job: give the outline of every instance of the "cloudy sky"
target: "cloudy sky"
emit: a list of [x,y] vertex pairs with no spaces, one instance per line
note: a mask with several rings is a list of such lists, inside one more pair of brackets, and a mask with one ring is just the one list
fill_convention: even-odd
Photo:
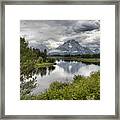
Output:
[[88,47],[92,49],[96,48],[100,48],[100,21],[98,20],[21,20],[20,23],[20,35],[21,37],[25,37],[27,41],[28,41],[30,46],[35,46],[41,44],[45,45],[46,46],[51,49],[55,48],[62,44],[66,41],[71,39],[75,39],[77,41],[83,46]]

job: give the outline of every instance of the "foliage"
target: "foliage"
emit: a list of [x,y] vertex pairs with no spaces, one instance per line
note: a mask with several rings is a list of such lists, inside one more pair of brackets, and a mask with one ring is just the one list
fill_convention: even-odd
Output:
[[48,90],[47,90],[39,95],[36,95],[28,96],[24,99],[39,100],[99,100],[100,98],[100,72],[95,72],[97,73],[92,73],[89,77],[85,77],[78,75],[79,76],[74,76],[74,79],[72,83],[68,83],[56,82],[58,81],[51,83],[51,84]]
[[[25,96],[30,96],[30,94],[32,90],[32,89],[36,87],[36,78],[32,78],[33,74],[39,72],[41,73],[41,76],[47,73],[46,72],[47,66],[49,70],[53,69],[54,68],[50,68],[48,67],[53,66],[53,62],[55,62],[55,60],[53,59],[47,59],[47,51],[45,48],[44,52],[41,52],[40,50],[33,48],[28,47],[28,42],[26,42],[25,38],[21,38],[20,36],[20,82],[21,80],[20,89],[20,93],[21,99],[25,99],[27,97]],[[27,80],[32,79],[29,81]]]
[[87,58],[100,58],[100,54],[83,54],[71,55],[67,54],[69,55],[49,55],[49,57],[55,57],[53,56],[57,57],[55,56],[60,57],[74,57]]
[[[51,99],[58,100],[64,99],[67,100],[85,100],[90,99],[99,100],[100,98],[100,72],[97,72],[92,74],[88,77],[84,77],[79,75],[78,76],[74,76],[73,81],[74,82],[70,83],[54,82],[51,84],[49,89],[42,93],[38,95],[33,95],[31,94],[33,87],[34,89],[37,85],[36,82],[36,78],[34,77],[33,76],[34,73],[38,74],[38,73],[42,75],[40,76],[46,75],[47,67],[49,71],[50,71],[55,69],[53,65],[55,62],[56,58],[48,57],[47,54],[47,50],[44,50],[44,52],[42,52],[38,49],[28,47],[28,42],[26,42],[25,38],[20,38],[20,82],[21,80],[20,89],[20,96],[21,100],[32,100],[30,99],[37,100],[53,100]],[[82,60],[84,62],[89,63],[96,62],[96,60],[97,60],[98,64],[100,62],[99,59],[95,59],[94,59],[91,57],[99,58],[99,55],[91,55],[82,56],[68,57],[66,60],[68,59],[80,61]],[[85,59],[86,57],[90,59]],[[64,59],[66,58],[65,56]],[[80,58],[83,57],[82,59]]]
[[100,58],[100,54],[84,54],[79,56],[82,58]]
[[51,63],[55,63],[55,58],[49,58],[48,56],[47,61],[47,62]]
[[69,61],[73,61],[82,62],[88,64],[95,64],[100,65],[100,59],[98,58],[81,58],[80,56],[74,57],[76,56],[72,57],[64,57],[56,56],[58,57],[53,56],[55,57],[49,57],[49,59],[52,58],[50,59],[55,59],[59,61],[60,60]]
[[36,77],[31,77],[33,78],[29,79],[30,80],[26,82],[26,78],[24,77],[23,76],[20,86],[20,97],[21,99],[25,99],[27,97],[25,96],[30,96],[33,88],[35,88],[37,85],[36,81]]
[[21,75],[23,74],[25,75],[29,75],[35,68],[36,70],[36,66],[42,67],[45,66],[43,67],[48,67],[48,63],[50,67],[50,65],[54,65],[52,63],[56,62],[55,61],[55,59],[51,58],[47,58],[47,51],[45,48],[44,52],[42,52],[38,49],[28,47],[28,42],[26,42],[25,38],[20,38],[20,67]]
[[100,59],[94,58],[81,58],[80,61],[87,64],[95,64],[100,65]]
[[55,64],[53,63],[39,63],[41,64],[37,63],[35,66],[35,68],[40,68],[49,67]]

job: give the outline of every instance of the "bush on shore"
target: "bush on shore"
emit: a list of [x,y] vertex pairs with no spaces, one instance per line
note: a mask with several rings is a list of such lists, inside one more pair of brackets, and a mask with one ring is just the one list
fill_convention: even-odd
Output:
[[99,100],[100,98],[100,72],[98,71],[99,72],[92,73],[89,77],[85,77],[78,75],[79,76],[74,76],[73,81],[72,83],[67,83],[57,82],[57,81],[52,83],[49,88],[49,89],[42,93],[38,95],[35,95],[27,96],[23,99],[30,100]]

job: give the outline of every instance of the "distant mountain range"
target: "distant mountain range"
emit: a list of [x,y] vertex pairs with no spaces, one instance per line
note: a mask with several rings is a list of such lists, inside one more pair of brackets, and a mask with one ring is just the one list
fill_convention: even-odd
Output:
[[48,52],[48,55],[77,55],[82,54],[80,55],[85,54],[96,54],[100,53],[100,52],[99,48],[91,49],[90,48],[81,46],[77,40],[76,42],[73,38],[72,40],[69,40],[63,44],[58,47],[54,49],[48,49],[45,45],[41,44],[38,44],[34,46],[30,46],[38,49],[41,51],[44,51],[45,48]]
[[48,55],[72,55],[87,54],[92,54],[99,53],[99,50],[97,51],[98,50],[94,51],[93,51],[86,47],[81,46],[77,40],[76,42],[73,38],[72,40],[69,40],[55,49],[48,51]]
[[96,48],[92,50],[94,54],[99,54],[100,53],[100,49],[98,48]]

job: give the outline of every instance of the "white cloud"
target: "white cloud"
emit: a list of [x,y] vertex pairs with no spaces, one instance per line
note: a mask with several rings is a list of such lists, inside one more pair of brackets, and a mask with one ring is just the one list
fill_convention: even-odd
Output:
[[[77,20],[46,20],[42,21],[38,20],[22,20],[20,26],[20,35],[26,38],[28,42],[30,42],[32,45],[32,41],[37,41],[37,43],[46,45],[49,48],[55,48],[64,43],[66,40],[73,39],[77,40],[80,44],[86,46],[91,46],[92,44],[93,48],[97,43],[97,47],[99,47],[100,37],[100,32],[99,28],[100,24],[99,21],[91,20],[83,20],[85,21]],[[33,43],[34,45],[34,42]]]

